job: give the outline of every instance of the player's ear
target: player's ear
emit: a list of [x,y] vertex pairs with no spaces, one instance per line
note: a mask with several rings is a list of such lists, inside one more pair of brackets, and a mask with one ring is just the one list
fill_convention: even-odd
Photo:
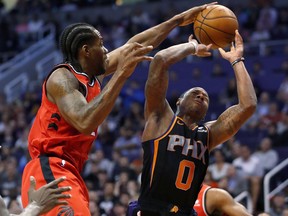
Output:
[[80,52],[82,52],[82,54],[86,55],[84,56],[89,56],[90,51],[89,50],[89,46],[86,44],[85,44],[81,47]]

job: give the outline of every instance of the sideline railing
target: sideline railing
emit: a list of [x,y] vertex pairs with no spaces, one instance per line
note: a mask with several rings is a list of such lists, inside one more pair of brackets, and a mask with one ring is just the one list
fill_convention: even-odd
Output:
[[247,205],[246,207],[249,213],[252,213],[253,211],[253,206],[251,197],[249,192],[248,191],[244,191],[238,195],[233,199],[238,202],[239,202],[245,199],[247,199]]
[[270,182],[272,177],[288,166],[288,158],[287,158],[266,174],[264,178],[264,208],[266,212],[269,212],[270,208],[270,199],[276,194],[285,188],[288,184],[288,179],[287,179],[277,186],[274,190],[270,191]]

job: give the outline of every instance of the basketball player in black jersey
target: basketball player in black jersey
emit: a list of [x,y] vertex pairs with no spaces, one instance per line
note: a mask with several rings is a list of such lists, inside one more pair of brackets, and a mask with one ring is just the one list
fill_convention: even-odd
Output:
[[221,47],[219,51],[222,57],[230,62],[236,77],[239,102],[226,110],[215,120],[199,125],[199,123],[205,117],[209,104],[209,98],[207,93],[202,87],[195,87],[188,90],[181,96],[177,102],[178,109],[175,115],[165,98],[169,79],[168,67],[192,54],[200,57],[211,56],[210,50],[211,45],[207,46],[200,44],[191,36],[188,43],[176,45],[158,52],[151,63],[145,89],[146,100],[145,107],[145,119],[146,123],[142,138],[144,153],[144,161],[141,180],[141,192],[138,201],[141,212],[141,216],[187,215],[194,215],[193,207],[205,175],[209,160],[209,152],[219,144],[224,142],[233,136],[250,116],[254,113],[257,101],[252,82],[244,64],[243,51],[244,48],[242,38],[236,30],[235,41],[231,46],[230,51],[225,52]]

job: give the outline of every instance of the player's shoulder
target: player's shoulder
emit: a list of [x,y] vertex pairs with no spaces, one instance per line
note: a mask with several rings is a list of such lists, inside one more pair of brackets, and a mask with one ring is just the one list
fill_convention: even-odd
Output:
[[209,188],[209,190],[207,192],[207,197],[210,201],[212,199],[220,203],[222,203],[233,200],[233,198],[226,190],[218,188]]
[[74,74],[70,71],[68,67],[59,67],[55,69],[50,75],[47,79],[48,80],[52,80],[56,82],[62,82],[64,80],[74,81],[73,80],[77,81],[77,79]]
[[75,77],[73,73],[69,71],[70,70],[64,67],[61,67],[54,70],[46,80],[46,85],[47,93],[49,92],[53,94],[57,92],[57,94],[61,92],[65,92],[79,88],[79,82],[77,78]]

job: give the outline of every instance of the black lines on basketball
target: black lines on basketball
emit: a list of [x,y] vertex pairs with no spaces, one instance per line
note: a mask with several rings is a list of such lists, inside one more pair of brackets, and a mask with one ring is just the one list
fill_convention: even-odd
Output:
[[196,18],[194,24],[194,34],[200,43],[207,45],[212,44],[212,49],[216,49],[220,47],[223,48],[231,44],[232,41],[234,41],[235,34],[235,30],[238,29],[238,23],[237,18],[233,12],[228,8],[222,5],[213,5],[200,12]]

